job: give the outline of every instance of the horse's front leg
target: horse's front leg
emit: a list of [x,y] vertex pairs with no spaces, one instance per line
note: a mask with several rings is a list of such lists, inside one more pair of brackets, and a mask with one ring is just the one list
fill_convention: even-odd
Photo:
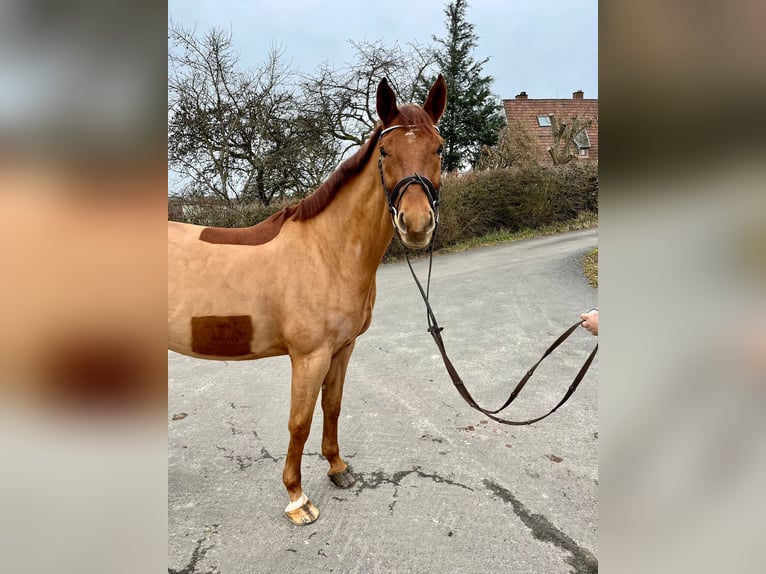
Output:
[[340,488],[349,488],[355,483],[356,479],[340,456],[338,441],[338,420],[340,412],[345,376],[350,357],[353,351],[355,342],[352,342],[334,355],[322,388],[322,407],[324,416],[322,452],[330,464],[328,475],[334,485]]
[[309,355],[291,355],[292,371],[291,399],[289,424],[290,440],[283,475],[283,481],[291,501],[285,510],[288,517],[295,524],[308,524],[313,522],[319,517],[319,512],[302,491],[301,482],[301,462],[304,446],[309,434],[314,410],[320,389],[330,366],[332,356],[327,352],[319,352]]

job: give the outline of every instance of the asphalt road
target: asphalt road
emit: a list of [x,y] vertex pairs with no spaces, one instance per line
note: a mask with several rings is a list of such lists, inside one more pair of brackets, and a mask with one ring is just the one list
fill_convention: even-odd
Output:
[[[349,490],[336,489],[326,477],[327,463],[320,457],[321,413],[316,415],[303,460],[303,489],[322,512],[317,523],[295,527],[282,514],[288,500],[280,479],[288,442],[289,360],[283,357],[247,362],[213,362],[169,353],[169,429],[168,464],[169,570],[170,574],[306,572],[399,573],[582,573],[598,571],[598,458],[597,391],[598,357],[572,399],[548,419],[528,427],[501,426],[468,407],[452,386],[426,327],[424,308],[405,263],[379,268],[377,302],[371,329],[358,340],[347,375],[339,435],[342,454],[360,480]],[[475,398],[489,407],[500,406],[513,386],[552,341],[582,313],[596,306],[597,293],[582,276],[581,260],[598,242],[597,230],[585,230],[434,258],[432,305],[442,327],[448,353]],[[596,340],[582,328],[545,362],[505,416],[519,420],[544,413],[560,399]]]

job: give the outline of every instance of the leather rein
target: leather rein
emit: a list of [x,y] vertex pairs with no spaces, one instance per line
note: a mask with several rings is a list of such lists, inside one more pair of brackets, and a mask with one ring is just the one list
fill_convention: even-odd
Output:
[[[426,177],[416,174],[403,178],[391,190],[386,186],[383,175],[381,154],[378,163],[379,170],[389,209],[397,236],[404,249],[407,263],[426,307],[428,330],[435,342],[453,384],[467,404],[491,419],[503,424],[516,426],[527,425],[543,420],[557,410],[572,396],[587,372],[598,350],[598,344],[594,347],[562,398],[552,409],[542,416],[522,421],[514,421],[496,416],[505,409],[516,399],[539,365],[581,325],[580,319],[567,329],[549,346],[542,356],[527,372],[516,385],[506,401],[499,408],[492,410],[484,408],[477,403],[470,393],[447,355],[441,332],[445,329],[439,326],[429,301],[429,295],[433,256],[433,247],[439,219],[438,213],[440,190]],[[434,213],[434,219],[436,223],[429,246],[429,261],[426,288],[424,289],[413,268],[409,256],[409,250],[402,240],[396,224],[396,216],[402,195],[413,182],[419,184],[425,192]],[[411,126],[396,125],[383,130],[379,137],[394,129]]]

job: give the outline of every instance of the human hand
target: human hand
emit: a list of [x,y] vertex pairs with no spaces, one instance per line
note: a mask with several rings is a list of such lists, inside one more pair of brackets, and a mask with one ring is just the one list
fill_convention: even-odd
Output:
[[597,336],[598,334],[598,310],[594,309],[587,313],[580,314],[582,321],[581,326],[588,330],[592,335]]

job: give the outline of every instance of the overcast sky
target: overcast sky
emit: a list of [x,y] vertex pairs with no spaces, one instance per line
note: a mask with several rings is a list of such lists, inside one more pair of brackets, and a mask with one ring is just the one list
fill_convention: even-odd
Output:
[[[380,2],[341,0],[169,0],[169,18],[184,26],[194,26],[201,33],[214,26],[232,29],[235,46],[245,67],[254,67],[264,61],[272,44],[284,48],[284,60],[297,71],[314,72],[320,63],[326,61],[338,67],[352,61],[352,50],[347,40],[382,41],[389,48],[397,42],[403,46],[412,40],[430,44],[433,35],[444,36],[446,31],[444,10],[448,0],[387,0]],[[469,0],[467,16],[479,38],[474,54],[475,59],[490,58],[483,71],[494,77],[493,92],[502,99],[512,98],[522,90],[527,92],[530,98],[571,98],[572,92],[582,88],[586,98],[598,98],[597,51],[597,2],[593,0]]]

